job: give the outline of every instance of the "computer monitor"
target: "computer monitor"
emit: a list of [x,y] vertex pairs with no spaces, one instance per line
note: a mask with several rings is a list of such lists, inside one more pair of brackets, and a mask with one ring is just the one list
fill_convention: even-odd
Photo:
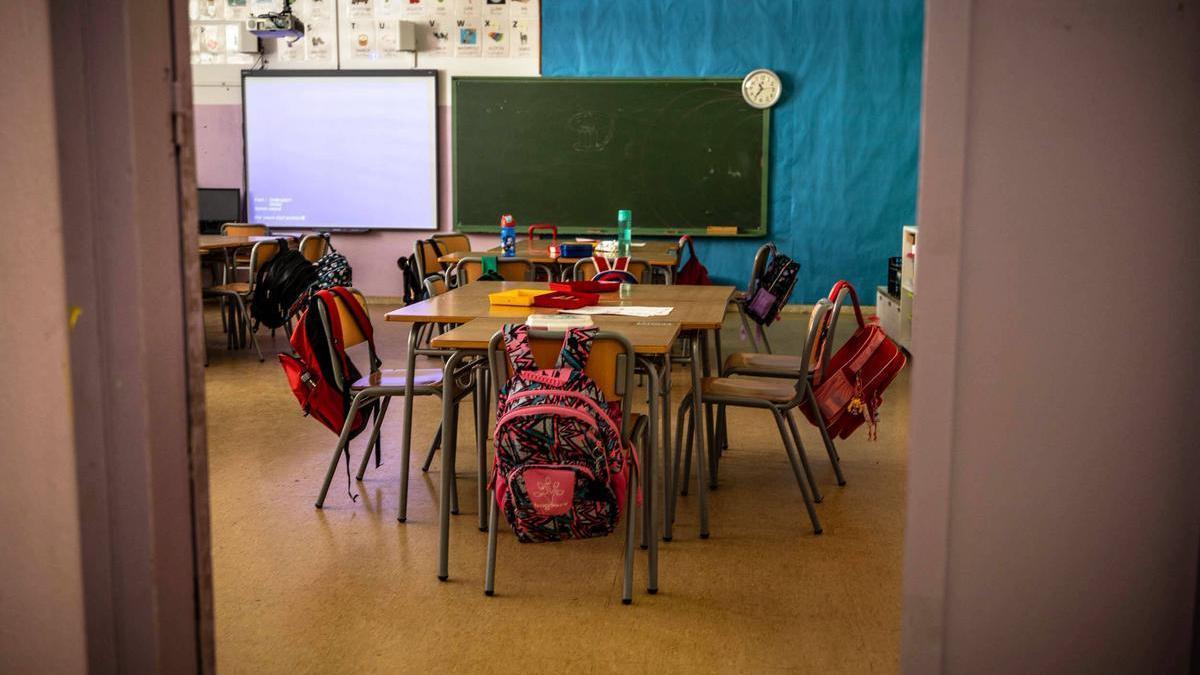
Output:
[[224,223],[241,221],[241,194],[238,188],[198,188],[198,205],[200,229],[201,234],[219,234]]

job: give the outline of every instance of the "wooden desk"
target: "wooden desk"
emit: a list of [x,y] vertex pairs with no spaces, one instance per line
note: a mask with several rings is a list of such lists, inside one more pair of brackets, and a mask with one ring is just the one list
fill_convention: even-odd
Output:
[[[630,320],[630,318],[597,316],[593,318],[595,325],[602,331],[622,333],[631,343],[638,354],[659,355],[669,353],[676,340],[680,330],[680,323],[651,318]],[[432,339],[430,344],[436,348],[460,350],[486,350],[493,335],[507,323],[513,322],[502,318],[487,317],[472,320]]]
[[[646,240],[643,246],[633,246],[632,257],[646,260],[651,266],[675,268],[679,260],[678,241],[674,239],[667,240]],[[544,264],[573,264],[580,258],[550,257],[548,250],[552,240],[540,239],[532,242],[527,239],[517,241],[516,256],[528,259],[533,263]],[[438,258],[439,263],[453,264],[465,256],[493,256],[501,253],[502,249],[498,246],[484,251],[458,252],[444,255]],[[572,239],[560,239],[560,243],[577,243]]]
[[[515,289],[548,289],[548,284],[541,282],[491,282],[477,281],[424,301],[388,312],[385,317],[387,321],[414,323],[465,323],[475,318],[490,317],[521,321],[530,314],[557,314],[558,309],[491,305],[488,299],[490,293]],[[676,286],[643,284],[630,286],[628,298],[620,298],[618,293],[601,294],[601,306],[669,306],[673,308],[670,315],[653,319],[680,323],[683,330],[718,330],[723,323],[728,302],[735,290],[733,286]],[[628,319],[632,317],[610,317]]]
[[[642,530],[644,546],[648,551],[647,591],[654,594],[658,589],[658,536],[656,530],[655,502],[659,499],[654,491],[658,430],[667,416],[660,412],[660,372],[656,362],[660,357],[668,377],[670,353],[680,331],[680,323],[658,320],[600,316],[592,318],[600,331],[618,333],[630,342],[647,375],[650,432],[648,445],[639,451],[641,471],[648,497],[644,502]],[[446,449],[455,447],[458,423],[457,408],[454,404],[456,381],[452,374],[466,354],[484,356],[494,335],[511,319],[488,317],[477,318],[432,339],[430,343],[434,348],[451,350],[444,370],[451,376],[443,378],[443,444],[441,478],[439,494],[439,580],[448,579],[449,520],[454,476],[453,452]],[[478,444],[478,490],[479,528],[487,530],[488,493],[483,488],[487,481],[487,452],[484,444]],[[661,504],[666,515],[671,493],[669,443],[662,446],[663,476]],[[477,375],[475,394],[478,400],[486,400],[486,410],[492,406],[489,388],[481,385]],[[487,415],[477,417],[476,438],[488,438]],[[632,406],[633,396],[626,395],[626,401]],[[665,386],[669,391],[669,378]]]
[[262,241],[271,241],[279,239],[284,239],[290,242],[294,240],[294,237],[281,235],[273,236],[266,235],[256,236],[199,235],[199,252],[204,253],[213,251],[251,247],[256,243]]
[[[449,357],[444,366],[442,471],[439,495],[439,548],[438,579],[448,579],[450,497],[454,473],[453,452],[445,449],[455,447],[457,432],[457,410],[453,400],[454,374],[465,355],[478,355],[502,323],[522,320],[531,313],[557,313],[557,309],[490,305],[488,293],[521,288],[549,288],[544,282],[489,282],[477,281],[430,299],[388,312],[385,320],[415,324],[409,334],[407,372],[414,373],[420,325],[436,323],[469,324],[478,319],[486,322],[453,330],[431,342],[433,347],[449,349]],[[727,304],[735,290],[733,286],[680,286],[632,285],[625,299],[616,294],[603,294],[601,304],[635,306],[672,306],[670,316],[646,318],[593,316],[597,325],[633,331],[640,322],[648,335],[656,324],[670,324],[663,333],[673,330],[677,340],[679,330],[687,330],[692,352],[689,371],[693,391],[698,391],[703,377],[708,375],[706,332],[719,330],[723,323]],[[658,351],[645,351],[647,358],[661,357],[661,365],[645,361],[649,384],[650,418],[662,431],[662,449],[670,449],[671,340]],[[697,450],[696,472],[700,506],[700,536],[708,537],[707,478],[710,460],[705,447],[705,424],[699,396],[692,397],[693,441]],[[653,508],[647,508],[644,528],[652,562],[649,588],[657,590],[657,535],[652,518]],[[650,434],[653,439],[644,471],[647,485],[653,485],[653,456],[657,445],[657,433]],[[671,539],[672,516],[664,498],[664,539]],[[674,490],[669,463],[664,461],[664,497]],[[405,397],[405,420],[412,420],[412,398]],[[658,415],[660,401],[667,414]],[[402,509],[407,499],[400,498]]]

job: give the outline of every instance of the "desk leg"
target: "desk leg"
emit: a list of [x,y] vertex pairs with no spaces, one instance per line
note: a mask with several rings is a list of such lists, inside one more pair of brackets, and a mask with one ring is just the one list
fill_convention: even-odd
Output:
[[[717,489],[718,464],[719,454],[717,446],[714,442],[715,431],[712,405],[704,405],[704,431],[708,442],[707,446],[709,489]],[[710,377],[711,371],[708,338],[707,332],[701,332],[700,337],[703,377]],[[698,489],[703,485],[698,483]]]
[[455,403],[455,371],[465,354],[457,350],[451,353],[444,366],[443,391],[443,414],[442,419],[443,435],[439,497],[439,524],[438,579],[444,581],[448,579],[448,558],[451,498],[451,492],[454,480],[454,450],[457,439],[457,407]]
[[[648,447],[642,451],[644,477],[642,481],[644,496],[644,538],[648,545],[648,571],[647,592],[654,595],[658,590],[658,544],[657,521],[655,517],[655,499],[656,495],[654,475],[658,436],[657,432],[660,422],[658,372],[652,360],[643,362],[647,374],[648,390],[649,420],[647,437]],[[664,467],[664,476],[670,472]],[[664,490],[664,508],[666,493]]]
[[697,470],[697,491],[699,499],[700,519],[700,538],[707,539],[709,535],[708,489],[703,489],[707,482],[706,475],[706,466],[707,458],[705,440],[705,429],[703,423],[703,408],[701,392],[701,383],[702,379],[701,362],[704,345],[701,331],[696,331],[691,336],[693,352],[691,362],[693,419],[697,422],[693,425],[694,442],[697,452],[696,462]]
[[483,361],[482,365],[476,370],[476,385],[474,394],[476,406],[477,472],[477,491],[479,527],[480,531],[488,531],[487,516],[487,437],[490,424],[490,387],[488,383],[490,373],[487,361]]
[[669,351],[663,357],[663,373],[660,379],[660,386],[662,398],[662,406],[660,412],[662,431],[663,464],[661,470],[663,474],[663,492],[664,496],[663,509],[663,541],[672,541],[673,509],[671,504],[675,490],[673,464],[670,458],[671,446],[671,387],[672,383],[671,374],[671,355]]
[[405,522],[407,514],[410,450],[412,433],[414,398],[416,359],[419,340],[424,324],[414,323],[410,328],[406,361],[406,381],[403,430],[401,456],[398,516],[398,522]]

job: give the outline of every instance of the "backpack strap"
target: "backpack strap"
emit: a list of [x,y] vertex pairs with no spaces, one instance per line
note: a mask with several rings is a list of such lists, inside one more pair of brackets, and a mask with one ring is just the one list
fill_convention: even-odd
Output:
[[507,324],[502,328],[505,344],[505,350],[512,365],[514,372],[537,370],[537,363],[529,344],[528,333],[528,327],[524,324]]
[[593,326],[589,328],[574,327],[569,329],[564,336],[563,344],[556,362],[556,368],[570,368],[576,370],[582,370],[586,368],[593,343],[594,337],[599,328]]
[[609,259],[602,255],[593,255],[592,262],[597,274],[610,270]]
[[[360,331],[367,340],[370,358],[370,371],[375,372],[381,367],[382,362],[377,356],[373,339],[373,327],[363,307],[349,290],[342,286],[334,286],[327,291],[337,296],[350,311],[351,316]],[[329,302],[326,307],[331,309],[331,314],[338,314],[335,306],[329,307],[335,303]],[[338,338],[341,342],[340,316],[338,322]],[[340,350],[345,360],[344,349]]]
[[829,301],[834,304],[835,311],[840,311],[840,305],[837,301],[837,297],[843,289],[847,290],[851,299],[855,313],[857,321],[860,327],[865,327],[865,323],[855,288],[847,280],[840,280],[834,284],[829,295]]

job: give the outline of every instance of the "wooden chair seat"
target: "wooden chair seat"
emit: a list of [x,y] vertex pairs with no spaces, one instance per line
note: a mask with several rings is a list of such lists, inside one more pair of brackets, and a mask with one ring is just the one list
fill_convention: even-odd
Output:
[[205,288],[204,291],[214,293],[232,294],[247,295],[250,291],[250,286],[249,282],[233,282]]
[[[404,389],[407,383],[407,372],[403,369],[383,369],[377,372],[362,377],[352,384],[352,390],[360,390],[369,387],[386,387]],[[442,381],[443,374],[441,370],[432,368],[416,369],[414,377],[414,387],[420,387],[438,386]]]
[[773,378],[739,376],[737,377],[707,377],[702,379],[701,387],[703,395],[717,397],[733,397],[759,399],[775,403],[785,403],[792,400],[796,394],[795,382],[783,379]]
[[780,371],[793,372],[799,375],[805,368],[804,358],[799,356],[751,352],[738,352],[730,355],[725,361],[723,372],[739,369]]

